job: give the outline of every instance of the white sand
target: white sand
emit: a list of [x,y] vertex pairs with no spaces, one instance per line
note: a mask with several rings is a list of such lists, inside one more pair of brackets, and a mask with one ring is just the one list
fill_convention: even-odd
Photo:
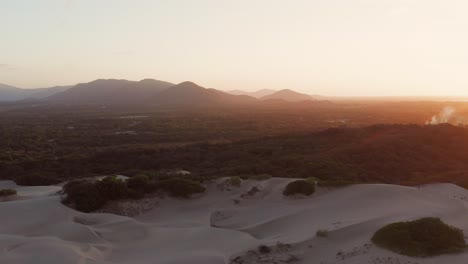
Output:
[[[387,223],[429,216],[440,217],[446,222],[462,229],[468,234],[468,191],[451,184],[440,184],[414,188],[391,185],[359,185],[333,190],[320,190],[309,198],[284,198],[281,192],[290,179],[272,179],[264,181],[243,181],[240,188],[222,185],[220,180],[209,185],[207,193],[191,200],[165,199],[158,201],[157,206],[142,215],[132,218],[110,214],[85,214],[77,212],[62,205],[56,187],[21,187],[9,182],[0,182],[0,188],[17,188],[18,200],[0,202],[0,263],[17,264],[34,264],[67,263],[82,264],[96,263],[103,264],[167,264],[278,263],[358,264],[371,263],[416,263],[433,264],[437,263],[466,264],[468,259],[468,253],[430,258],[411,258],[398,255],[372,245],[370,238],[376,230]],[[260,245],[269,245],[272,251],[267,254],[259,254],[256,248]],[[322,229],[330,231],[327,237],[315,237],[316,231]],[[249,196],[245,194],[256,185],[261,191]]]

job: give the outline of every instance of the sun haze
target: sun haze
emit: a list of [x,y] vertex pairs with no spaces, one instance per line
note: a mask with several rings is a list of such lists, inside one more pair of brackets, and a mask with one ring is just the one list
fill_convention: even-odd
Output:
[[181,0],[162,1],[146,0],[101,0],[3,0],[0,4],[0,30],[2,34],[0,45],[0,82],[24,88],[35,88],[59,85],[68,85],[100,78],[112,78],[137,80],[149,77],[178,83],[187,79],[205,86],[223,90],[240,89],[251,91],[262,89],[292,89],[309,94],[362,96],[409,95],[468,95],[468,76],[465,72],[468,67],[468,18],[466,14],[468,2],[460,0],[439,1],[433,0],[315,0],[311,1],[249,0],[226,1],[212,0],[185,1]]

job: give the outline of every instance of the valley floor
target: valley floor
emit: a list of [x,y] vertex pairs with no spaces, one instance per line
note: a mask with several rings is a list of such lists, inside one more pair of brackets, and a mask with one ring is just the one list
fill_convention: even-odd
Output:
[[[230,186],[224,178],[210,183],[205,194],[190,200],[164,199],[156,198],[153,208],[133,218],[102,213],[83,214],[66,207],[60,203],[60,196],[56,194],[60,187],[20,187],[9,181],[0,182],[0,188],[15,188],[18,192],[18,199],[0,202],[0,263],[19,264],[48,264],[52,263],[71,264],[158,264],[287,263],[348,264],[380,263],[399,264],[467,263],[468,253],[427,258],[408,258],[376,247],[370,240],[375,231],[388,223],[424,217],[439,217],[445,222],[468,232],[468,191],[451,184],[438,184],[416,187],[379,184],[357,185],[331,190],[321,188],[311,197],[284,198],[281,191],[291,179],[274,178],[262,181],[245,180],[240,187]],[[316,236],[317,230],[326,230],[326,236]],[[260,254],[258,246],[266,246],[270,249]],[[251,187],[257,187],[259,191],[253,192]]]

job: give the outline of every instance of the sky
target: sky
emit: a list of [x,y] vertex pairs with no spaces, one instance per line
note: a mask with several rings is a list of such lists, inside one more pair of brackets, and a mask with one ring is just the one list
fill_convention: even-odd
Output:
[[311,94],[342,96],[468,95],[468,1],[463,0],[198,0],[0,0],[0,83],[26,88],[36,88],[87,82],[100,78],[111,78],[135,80],[150,78],[178,83],[189,80],[203,86],[224,90],[239,89],[250,91],[261,89],[290,89]]

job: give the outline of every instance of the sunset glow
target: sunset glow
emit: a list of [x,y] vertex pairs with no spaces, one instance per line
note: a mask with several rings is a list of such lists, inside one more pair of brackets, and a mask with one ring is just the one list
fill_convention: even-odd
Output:
[[223,90],[240,89],[251,91],[262,89],[293,89],[300,92],[333,96],[436,95],[468,95],[468,38],[466,33],[468,29],[468,2],[460,0],[439,1],[433,0],[315,0],[311,1],[249,0],[226,1],[212,0],[131,1],[127,0],[2,0],[0,4],[0,82],[24,88],[35,88],[79,83],[101,78],[113,78],[135,80],[153,78],[176,83],[189,80],[204,86]]

